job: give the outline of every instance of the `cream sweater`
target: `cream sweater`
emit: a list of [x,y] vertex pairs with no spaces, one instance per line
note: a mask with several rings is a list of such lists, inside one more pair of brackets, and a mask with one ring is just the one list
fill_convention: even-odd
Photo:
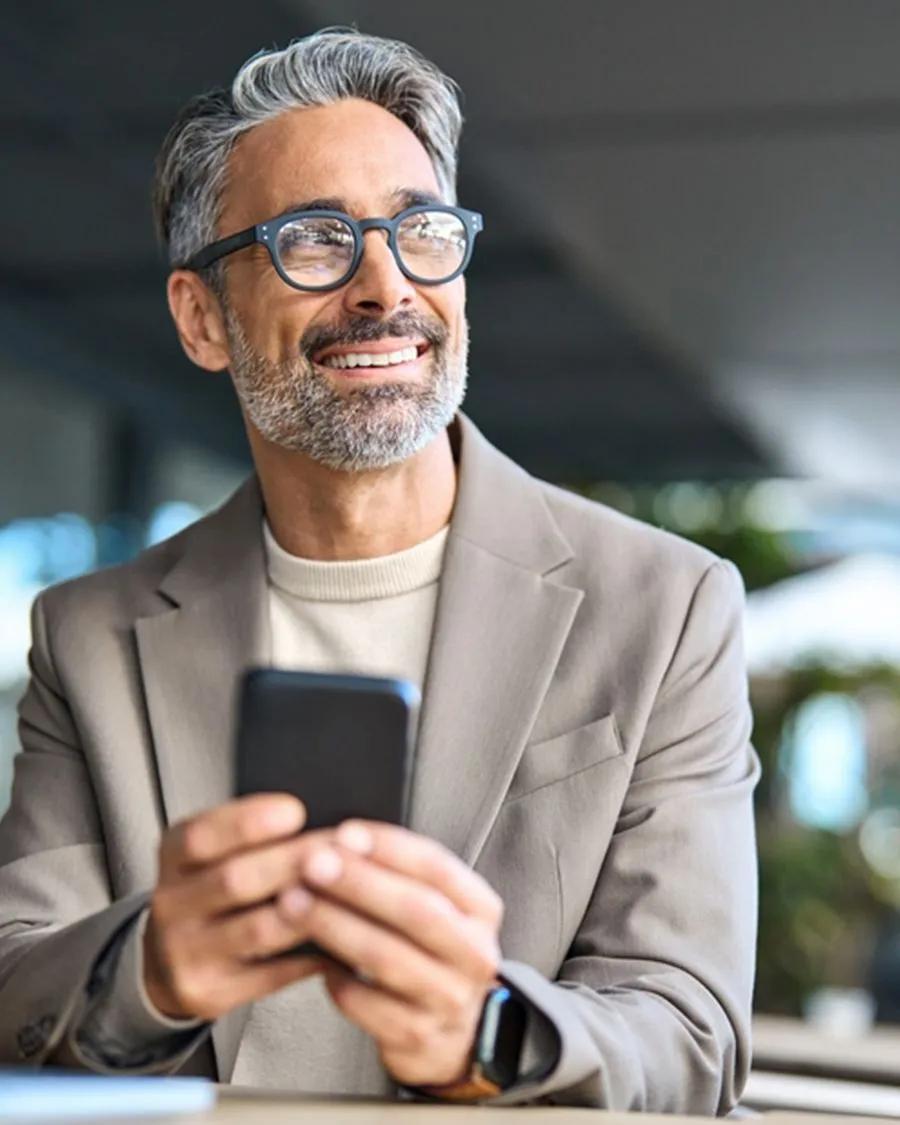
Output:
[[448,528],[414,547],[392,555],[370,559],[335,562],[325,562],[294,557],[280,547],[266,523],[264,536],[269,582],[272,664],[283,668],[378,675],[408,679],[422,689],[426,669]]

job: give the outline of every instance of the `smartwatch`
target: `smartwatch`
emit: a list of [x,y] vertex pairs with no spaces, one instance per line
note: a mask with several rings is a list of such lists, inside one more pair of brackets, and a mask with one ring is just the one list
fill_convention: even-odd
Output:
[[476,1101],[496,1096],[514,1084],[518,1076],[527,1023],[527,1009],[525,1003],[506,986],[501,984],[493,988],[486,997],[475,1037],[468,1075],[456,1082],[442,1087],[427,1087],[424,1092],[432,1097],[449,1100]]

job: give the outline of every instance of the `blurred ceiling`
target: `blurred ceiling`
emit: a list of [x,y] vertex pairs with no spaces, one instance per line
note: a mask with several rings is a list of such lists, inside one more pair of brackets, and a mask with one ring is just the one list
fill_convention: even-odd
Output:
[[558,0],[553,5],[507,0],[431,5],[409,0],[217,0],[163,0],[141,6],[98,0],[3,0],[0,99],[0,361],[5,372],[66,379],[152,431],[232,456],[244,456],[240,421],[225,380],[197,372],[183,359],[168,321],[147,203],[154,153],[177,109],[194,92],[225,80],[251,51],[336,22],[408,39],[462,83],[467,111],[460,200],[485,212],[487,225],[471,270],[472,379],[468,410],[498,444],[537,472],[560,480],[738,477],[800,472],[858,483],[900,479],[893,419],[900,414],[900,323],[893,306],[900,284],[900,74],[896,61],[900,8],[895,0],[756,0],[750,5],[723,5],[720,0]]

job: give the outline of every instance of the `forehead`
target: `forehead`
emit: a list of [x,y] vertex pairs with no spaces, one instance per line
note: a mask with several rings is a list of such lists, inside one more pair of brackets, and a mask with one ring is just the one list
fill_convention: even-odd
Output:
[[383,108],[362,100],[348,99],[329,106],[291,110],[249,131],[237,144],[230,158],[228,180],[223,200],[222,230],[231,230],[265,220],[301,202],[321,198],[338,198],[344,201],[348,212],[358,217],[379,214],[400,189],[416,189],[437,194],[439,190],[434,168],[424,146],[406,125]]

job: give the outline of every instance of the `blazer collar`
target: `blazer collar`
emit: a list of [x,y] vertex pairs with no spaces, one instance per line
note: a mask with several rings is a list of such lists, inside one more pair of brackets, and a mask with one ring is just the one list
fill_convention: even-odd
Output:
[[161,579],[157,590],[178,607],[196,598],[204,598],[222,587],[230,588],[244,583],[253,588],[265,582],[265,560],[262,533],[263,505],[258,479],[254,475],[249,477],[219,509],[186,529],[181,535],[181,549],[174,563]]
[[542,486],[524,470],[495,448],[466,416],[460,414],[451,433],[460,450],[457,494],[450,533],[498,557],[537,574],[547,574],[572,558],[572,549],[554,521],[544,498]]
[[139,619],[135,625],[140,667],[167,818],[170,824],[231,796],[236,693],[242,672],[249,666],[269,662],[271,646],[262,537],[262,511],[258,485],[251,479],[218,511],[182,534],[180,555],[157,587],[167,603],[164,610]]

